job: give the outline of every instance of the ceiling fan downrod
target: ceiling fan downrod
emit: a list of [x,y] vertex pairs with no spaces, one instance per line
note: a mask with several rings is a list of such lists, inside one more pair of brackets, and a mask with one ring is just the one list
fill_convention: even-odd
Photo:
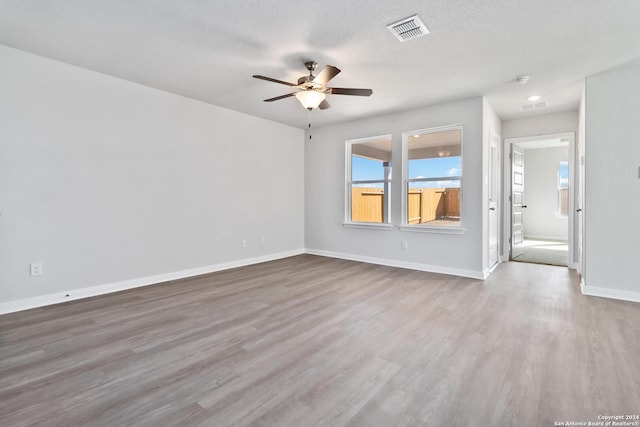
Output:
[[313,76],[313,70],[314,72],[317,66],[317,62],[313,61],[307,61],[306,60],[305,65],[309,72],[309,76]]

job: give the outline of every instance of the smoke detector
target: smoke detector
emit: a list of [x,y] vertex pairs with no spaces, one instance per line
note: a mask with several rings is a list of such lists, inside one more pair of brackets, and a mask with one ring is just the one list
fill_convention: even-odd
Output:
[[523,85],[527,83],[529,81],[530,77],[529,75],[518,75],[520,76],[516,76],[512,81],[517,84]]
[[423,36],[430,33],[427,27],[417,15],[412,16],[391,24],[387,25],[387,29],[400,41],[403,42]]

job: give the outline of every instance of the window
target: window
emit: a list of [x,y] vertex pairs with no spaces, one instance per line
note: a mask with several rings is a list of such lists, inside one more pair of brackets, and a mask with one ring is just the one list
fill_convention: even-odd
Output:
[[392,141],[390,135],[347,141],[347,186],[346,191],[347,223],[356,223],[389,224],[389,205],[391,174],[391,163]]
[[557,183],[558,181],[557,201],[558,199],[557,208],[557,212],[559,216],[563,217],[567,217],[568,213],[568,204],[569,206],[568,192],[569,178],[568,161],[560,161],[558,169],[558,176]]
[[405,181],[405,216],[404,223],[409,226],[426,227],[459,227],[461,214],[462,148],[462,126],[450,126],[442,128],[408,132],[404,132],[404,147],[403,153],[406,164]]

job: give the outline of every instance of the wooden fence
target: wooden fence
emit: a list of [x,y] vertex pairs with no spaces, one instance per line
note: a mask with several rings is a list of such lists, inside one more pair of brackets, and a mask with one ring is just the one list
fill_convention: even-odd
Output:
[[414,189],[410,189],[408,195],[408,224],[418,224],[440,219],[458,217],[460,216],[460,207],[459,188],[418,188]]
[[569,198],[568,197],[568,188],[561,188],[559,191],[559,198],[560,196],[559,207],[560,211],[559,214],[564,216],[568,215]]
[[383,219],[383,213],[384,205],[383,200],[384,196],[384,192],[382,188],[354,187],[352,189],[352,221],[357,222],[373,222],[382,223]]
[[[459,188],[417,188],[408,190],[408,224],[418,224],[444,218],[460,217],[460,205]],[[383,221],[384,197],[383,188],[352,187],[352,222],[376,222],[380,223]]]

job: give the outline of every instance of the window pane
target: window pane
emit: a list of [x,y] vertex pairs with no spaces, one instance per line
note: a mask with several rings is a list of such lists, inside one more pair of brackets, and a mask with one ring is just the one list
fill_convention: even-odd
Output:
[[352,155],[352,181],[371,180],[384,180],[384,169],[382,161],[375,160],[362,157],[356,155]]
[[569,177],[568,166],[568,161],[560,161],[558,171],[558,214],[561,216],[568,216],[568,207],[569,203],[568,192]]
[[452,129],[439,132],[427,132],[410,135],[407,139],[407,161],[408,167],[407,178],[407,224],[443,225],[454,226],[459,225],[460,217],[460,192],[462,171],[461,167],[462,133],[460,129]]
[[[409,160],[409,179],[420,178],[431,178],[454,177],[461,176],[461,156],[447,157],[427,159],[423,159]],[[423,186],[434,187],[445,185],[447,186],[452,185],[459,187],[459,180],[444,180],[433,182],[422,182]]]
[[349,157],[351,174],[347,189],[350,199],[348,217],[351,222],[379,223],[389,222],[389,184],[391,177],[391,165],[392,141],[390,135],[380,137],[349,141],[350,152]]
[[409,188],[407,195],[407,223],[412,224],[441,225],[447,225],[452,226],[459,225],[460,217],[460,188],[442,188]]
[[351,221],[356,222],[367,222],[382,223],[384,218],[384,192],[383,188],[370,186],[360,186],[352,185]]
[[560,161],[559,163],[558,176],[558,187],[561,188],[568,188],[569,175],[568,166],[568,162],[566,161]]
[[379,141],[371,141],[359,143],[353,143],[351,146],[352,153],[351,160],[352,181],[369,180],[383,180],[388,177],[384,177],[384,164],[391,165],[391,153],[392,143],[391,139],[383,139]]

